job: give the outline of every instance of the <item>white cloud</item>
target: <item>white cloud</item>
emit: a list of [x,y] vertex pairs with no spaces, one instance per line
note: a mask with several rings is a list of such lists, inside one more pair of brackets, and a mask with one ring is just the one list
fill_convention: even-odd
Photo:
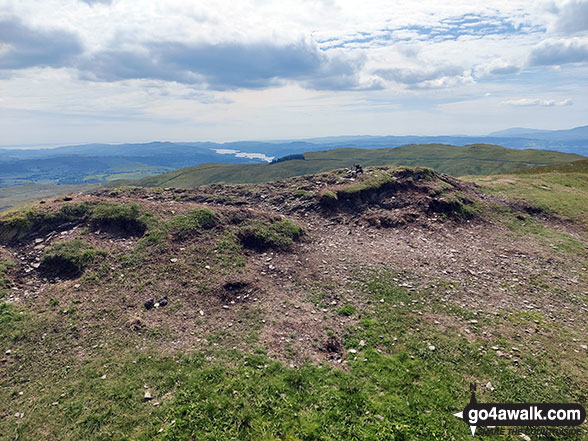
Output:
[[572,63],[588,63],[588,38],[575,38],[566,39],[548,39],[543,41],[531,51],[528,62],[530,66],[553,65],[558,65]]
[[543,106],[547,107],[558,106],[568,106],[573,104],[572,99],[566,99],[558,101],[554,100],[536,99],[524,98],[504,101],[503,104],[515,106]]
[[572,34],[588,30],[588,1],[584,0],[568,0],[560,6],[555,5],[552,7],[553,11],[557,16],[555,23],[555,30],[568,34]]

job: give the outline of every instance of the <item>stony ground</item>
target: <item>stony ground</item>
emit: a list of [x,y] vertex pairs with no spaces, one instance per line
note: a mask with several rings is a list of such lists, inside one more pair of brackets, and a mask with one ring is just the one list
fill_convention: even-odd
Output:
[[[163,256],[151,255],[144,268],[163,273],[156,282],[139,288],[130,281],[151,278],[149,272],[125,274],[128,270],[114,264],[108,276],[109,283],[100,285],[86,280],[50,280],[37,271],[43,251],[50,243],[80,237],[113,256],[128,253],[136,247],[139,237],[122,236],[106,231],[87,231],[82,225],[41,235],[1,250],[19,265],[10,271],[16,276],[7,301],[45,310],[52,297],[77,302],[76,310],[84,311],[87,321],[82,328],[94,329],[97,316],[109,323],[101,339],[108,341],[108,330],[136,327],[146,336],[145,329],[165,329],[167,334],[161,343],[171,350],[196,348],[211,332],[247,333],[250,322],[241,317],[246,309],[258,316],[259,338],[276,358],[283,358],[292,333],[297,336],[293,349],[296,361],[329,359],[341,362],[345,354],[332,354],[324,350],[324,327],[341,332],[354,318],[336,313],[346,303],[359,303],[354,284],[357,272],[384,266],[399,272],[399,283],[413,291],[428,290],[433,297],[480,315],[497,315],[514,311],[533,311],[576,332],[586,331],[586,256],[557,252],[557,241],[516,234],[491,213],[492,207],[506,208],[524,221],[535,222],[574,240],[585,250],[585,233],[581,227],[545,213],[533,213],[532,207],[480,194],[474,186],[440,174],[430,181],[412,181],[413,176],[399,177],[397,188],[370,193],[335,207],[322,207],[316,197],[321,191],[354,185],[382,171],[375,168],[358,177],[343,172],[296,178],[273,184],[236,186],[215,185],[194,190],[124,189],[113,192],[104,190],[88,196],[78,196],[68,203],[106,200],[123,204],[138,202],[145,210],[165,219],[203,206],[229,216],[286,216],[305,229],[305,236],[290,252],[245,250],[245,267],[227,270],[214,265],[201,252],[213,246],[215,235],[188,242],[172,242]],[[479,211],[465,219],[428,208],[441,184],[476,204]],[[170,304],[166,312],[144,310],[143,301],[169,293]],[[58,200],[45,203],[44,209],[54,209],[65,202]],[[467,335],[474,321],[456,324]],[[234,293],[222,288],[232,283],[237,287]],[[377,219],[386,219],[391,224],[384,228]],[[536,326],[527,333],[542,332]],[[474,326],[483,327],[483,318]],[[236,339],[236,345],[247,344]]]

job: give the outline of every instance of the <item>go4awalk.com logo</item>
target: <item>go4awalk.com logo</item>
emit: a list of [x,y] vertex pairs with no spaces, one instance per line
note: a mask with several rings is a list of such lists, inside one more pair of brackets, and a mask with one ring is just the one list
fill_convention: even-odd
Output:
[[470,428],[473,437],[478,427],[519,426],[551,426],[568,427],[579,426],[585,421],[586,412],[582,404],[568,403],[478,403],[475,396],[476,384],[470,385],[471,395],[470,401],[462,411],[453,415],[463,420]]

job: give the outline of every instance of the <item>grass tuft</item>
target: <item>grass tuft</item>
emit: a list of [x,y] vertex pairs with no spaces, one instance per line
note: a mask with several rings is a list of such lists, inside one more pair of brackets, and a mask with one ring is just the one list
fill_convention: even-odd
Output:
[[212,211],[208,209],[198,209],[192,211],[185,215],[179,215],[172,218],[167,225],[168,229],[175,239],[181,239],[198,234],[204,229],[210,229],[217,225],[218,221],[218,216]]
[[257,250],[264,250],[270,248],[285,250],[289,249],[293,245],[294,241],[299,239],[303,232],[302,228],[298,226],[289,220],[285,219],[280,221],[269,223],[258,221],[242,226],[237,232],[237,236],[245,247]]
[[93,246],[80,239],[75,239],[68,241],[56,243],[45,249],[41,262],[40,270],[47,275],[68,278],[74,278],[80,276],[84,271],[94,260],[97,256],[105,254],[103,251],[96,250]]

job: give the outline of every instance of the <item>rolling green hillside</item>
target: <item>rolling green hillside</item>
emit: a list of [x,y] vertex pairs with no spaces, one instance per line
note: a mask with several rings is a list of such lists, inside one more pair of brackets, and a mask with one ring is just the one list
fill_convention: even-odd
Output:
[[546,166],[542,166],[509,174],[498,174],[490,176],[472,176],[463,178],[472,181],[481,186],[484,191],[506,197],[523,199],[548,212],[556,212],[563,217],[588,225],[588,170],[588,159],[568,163]]
[[305,153],[305,160],[293,160],[270,164],[205,164],[143,179],[139,183],[144,186],[164,186],[186,188],[218,182],[233,183],[256,183],[267,182],[295,176],[321,172],[350,166],[354,163],[359,163],[365,166],[388,165],[427,166],[441,172],[456,176],[467,175],[476,175],[511,172],[520,169],[568,162],[583,158],[579,155],[540,150],[516,150],[493,145],[477,144],[461,147],[439,144],[427,144],[423,145],[408,145],[395,148],[365,149],[345,148]]

